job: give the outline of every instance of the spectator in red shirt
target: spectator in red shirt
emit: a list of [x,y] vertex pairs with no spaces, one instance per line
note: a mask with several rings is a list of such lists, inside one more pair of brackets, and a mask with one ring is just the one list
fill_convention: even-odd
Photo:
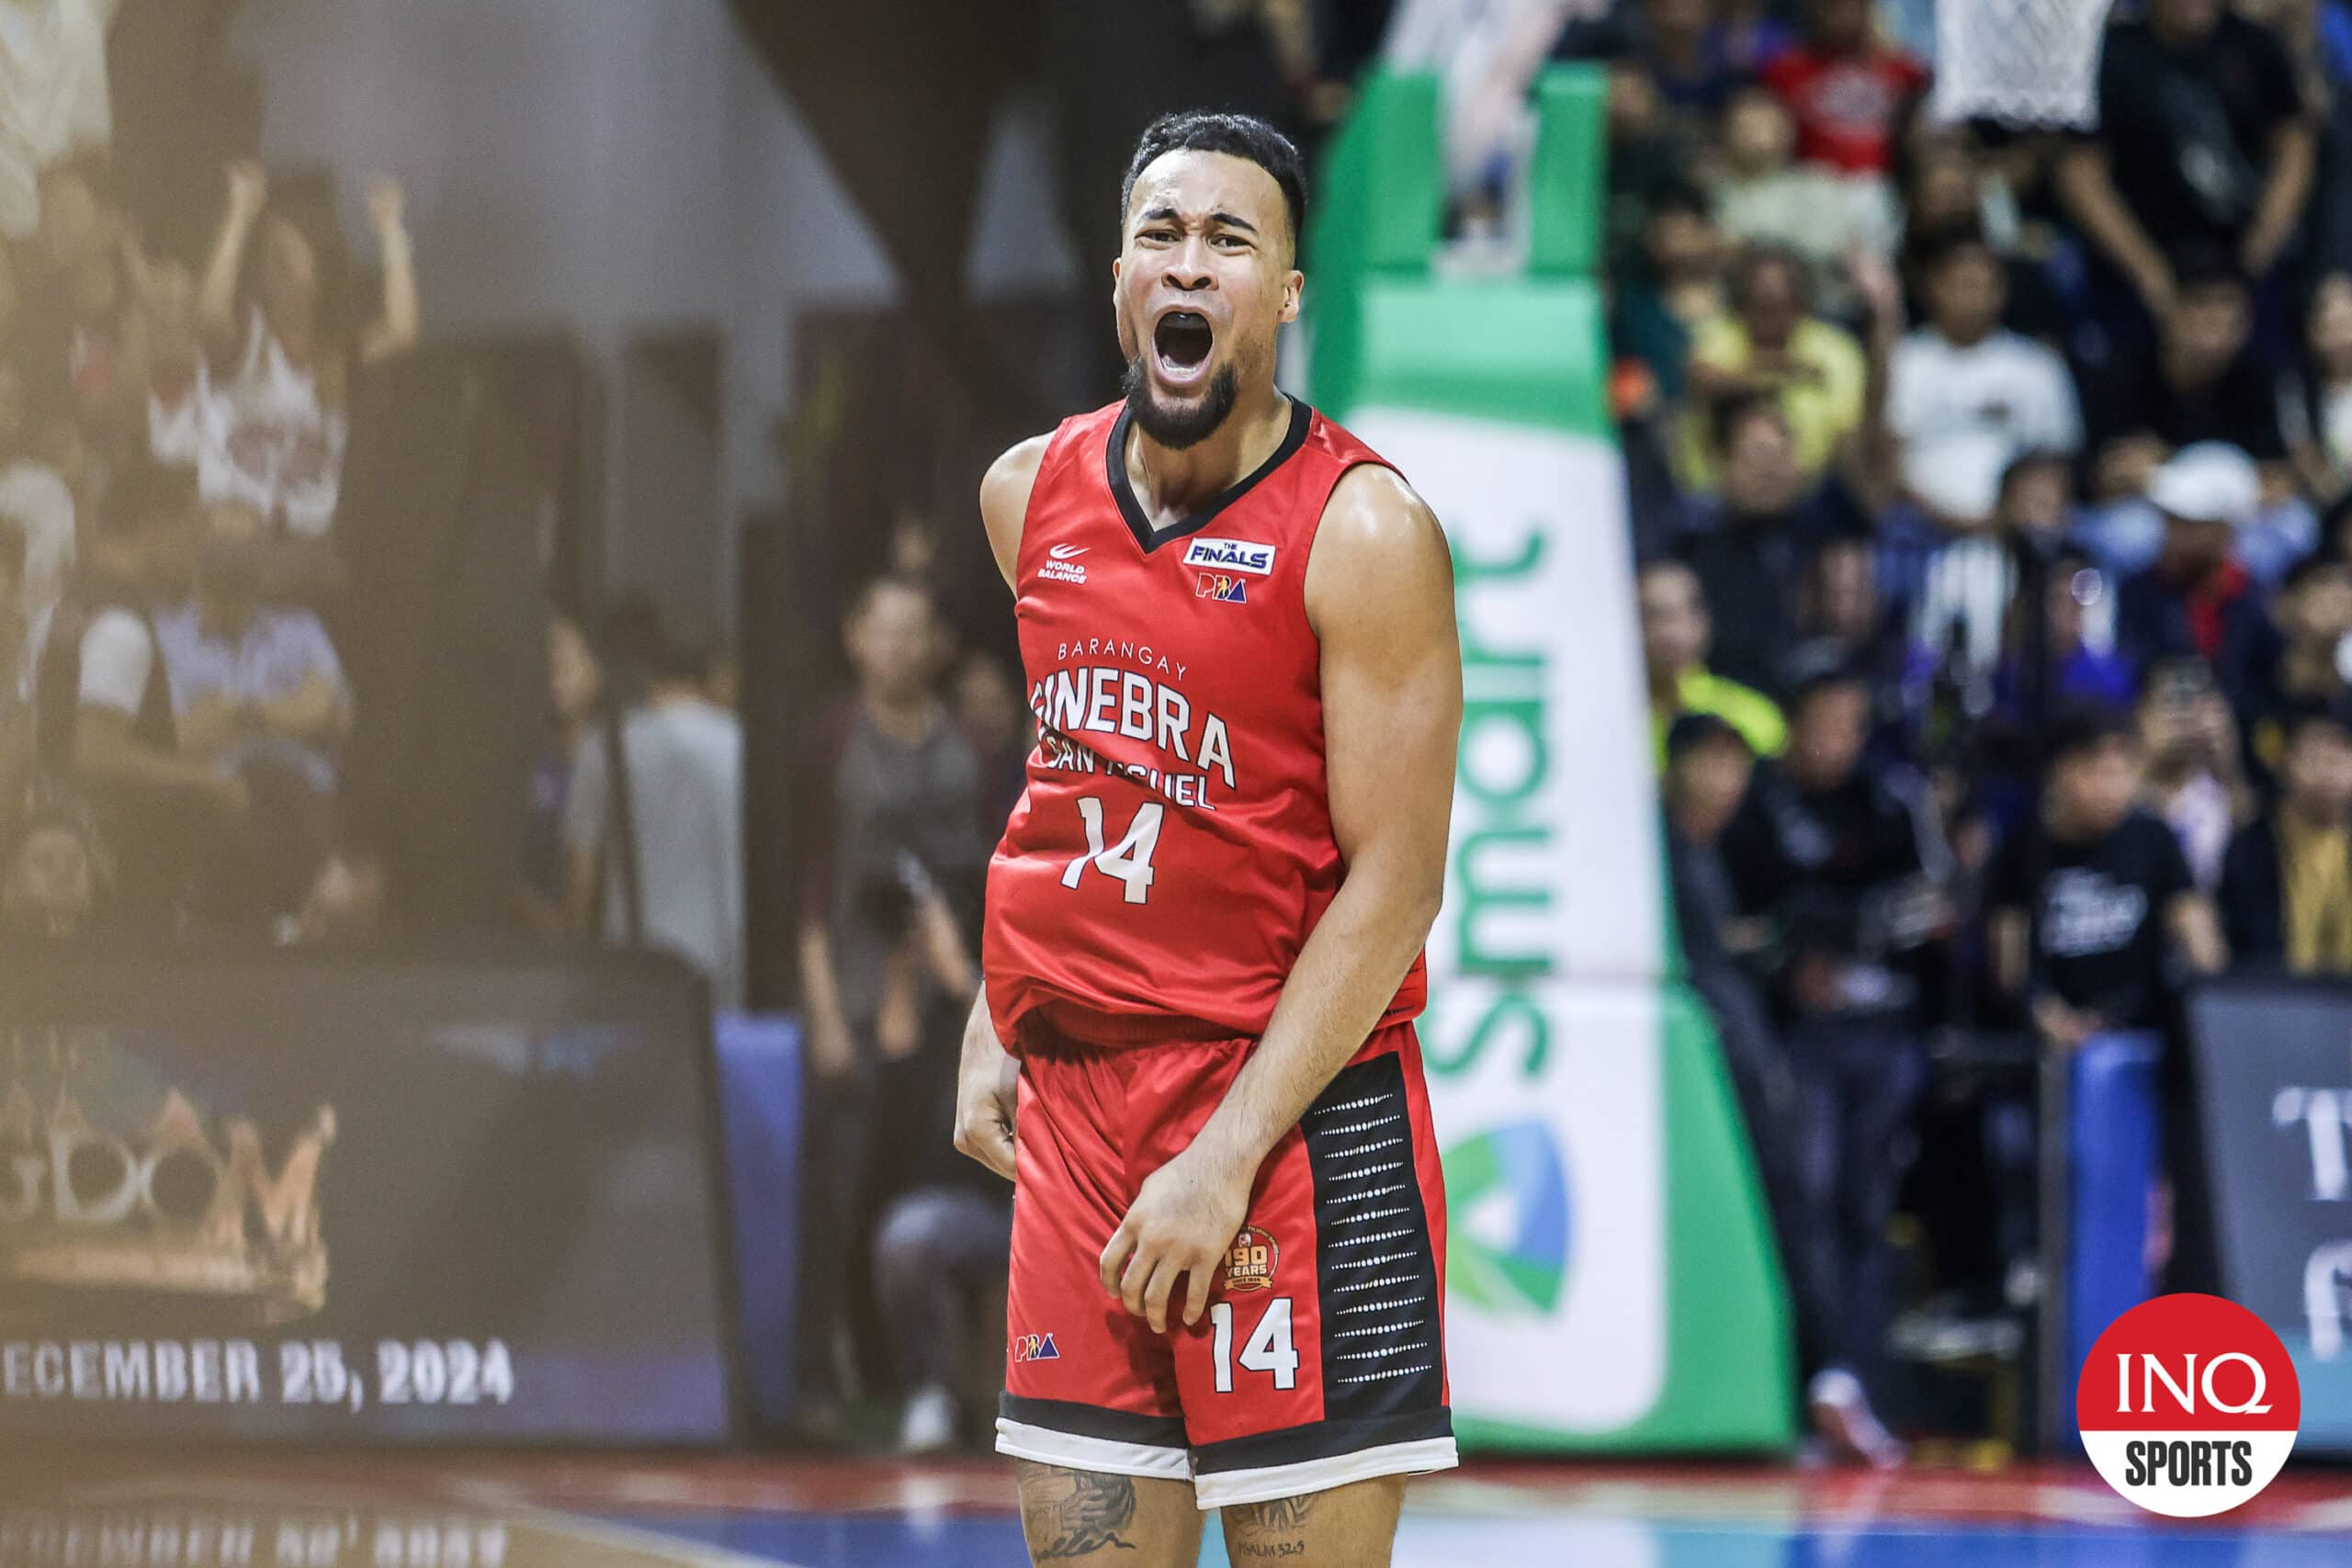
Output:
[[1812,0],[1806,42],[1781,54],[1763,71],[1761,80],[1786,103],[1798,127],[1797,157],[1849,174],[1883,175],[1890,167],[1894,128],[1905,101],[1925,88],[1929,73],[1917,61],[1878,39],[1872,29],[1869,0]]

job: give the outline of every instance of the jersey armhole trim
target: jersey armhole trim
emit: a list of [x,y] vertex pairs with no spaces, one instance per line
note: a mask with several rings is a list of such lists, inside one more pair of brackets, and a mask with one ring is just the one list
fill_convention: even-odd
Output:
[[1047,445],[1039,458],[1023,507],[1020,537],[1016,543],[1013,591],[1017,596],[1027,575],[1023,570],[1036,535],[1033,525],[1039,496],[1048,489],[1049,479],[1069,462],[1070,448],[1083,445],[1084,426],[1097,415],[1081,413],[1064,420],[1048,437]]

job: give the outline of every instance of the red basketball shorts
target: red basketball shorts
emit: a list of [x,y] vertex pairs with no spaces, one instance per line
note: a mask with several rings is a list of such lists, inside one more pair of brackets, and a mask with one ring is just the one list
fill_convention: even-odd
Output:
[[1182,1280],[1164,1337],[1102,1289],[1099,1258],[1146,1178],[1184,1148],[1220,1102],[1253,1044],[1246,1040],[1029,1053],[1023,1059],[1016,1123],[1017,1176],[1009,1291],[1010,1353],[996,1446],[1008,1455],[1069,1468],[1192,1482],[1203,1509],[1312,1493],[1374,1477],[1442,1470],[1456,1464],[1442,1335],[1445,1201],[1416,1035],[1407,1022],[1376,1032],[1267,1158],[1200,1323],[1182,1325]]

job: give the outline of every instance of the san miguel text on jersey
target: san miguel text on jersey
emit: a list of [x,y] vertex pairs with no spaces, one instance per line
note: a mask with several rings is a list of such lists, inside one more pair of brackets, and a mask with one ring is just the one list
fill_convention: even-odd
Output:
[[[1339,426],[1295,402],[1286,438],[1263,466],[1195,514],[1155,531],[1131,490],[1123,459],[1129,430],[1121,404],[1065,422],[1040,461],[1015,564],[1016,615],[1030,705],[1040,725],[1025,792],[991,861],[984,953],[989,996],[1000,1037],[1017,1049],[1042,1031],[1107,1044],[1149,1038],[1261,1034],[1300,950],[1338,888],[1343,870],[1329,811],[1317,639],[1306,614],[1304,583],[1317,528],[1335,485],[1351,468],[1381,459]],[[1381,1022],[1407,1020],[1419,1011],[1426,987],[1419,960]]]

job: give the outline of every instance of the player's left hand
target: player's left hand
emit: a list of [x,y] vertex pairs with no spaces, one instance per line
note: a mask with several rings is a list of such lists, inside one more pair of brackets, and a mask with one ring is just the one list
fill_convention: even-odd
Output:
[[1145,1317],[1155,1333],[1167,1332],[1170,1302],[1179,1275],[1190,1276],[1182,1321],[1188,1327],[1199,1322],[1219,1269],[1246,1218],[1254,1170],[1226,1168],[1195,1149],[1179,1155],[1149,1176],[1101,1257],[1100,1272],[1105,1291],[1119,1297],[1129,1313]]

